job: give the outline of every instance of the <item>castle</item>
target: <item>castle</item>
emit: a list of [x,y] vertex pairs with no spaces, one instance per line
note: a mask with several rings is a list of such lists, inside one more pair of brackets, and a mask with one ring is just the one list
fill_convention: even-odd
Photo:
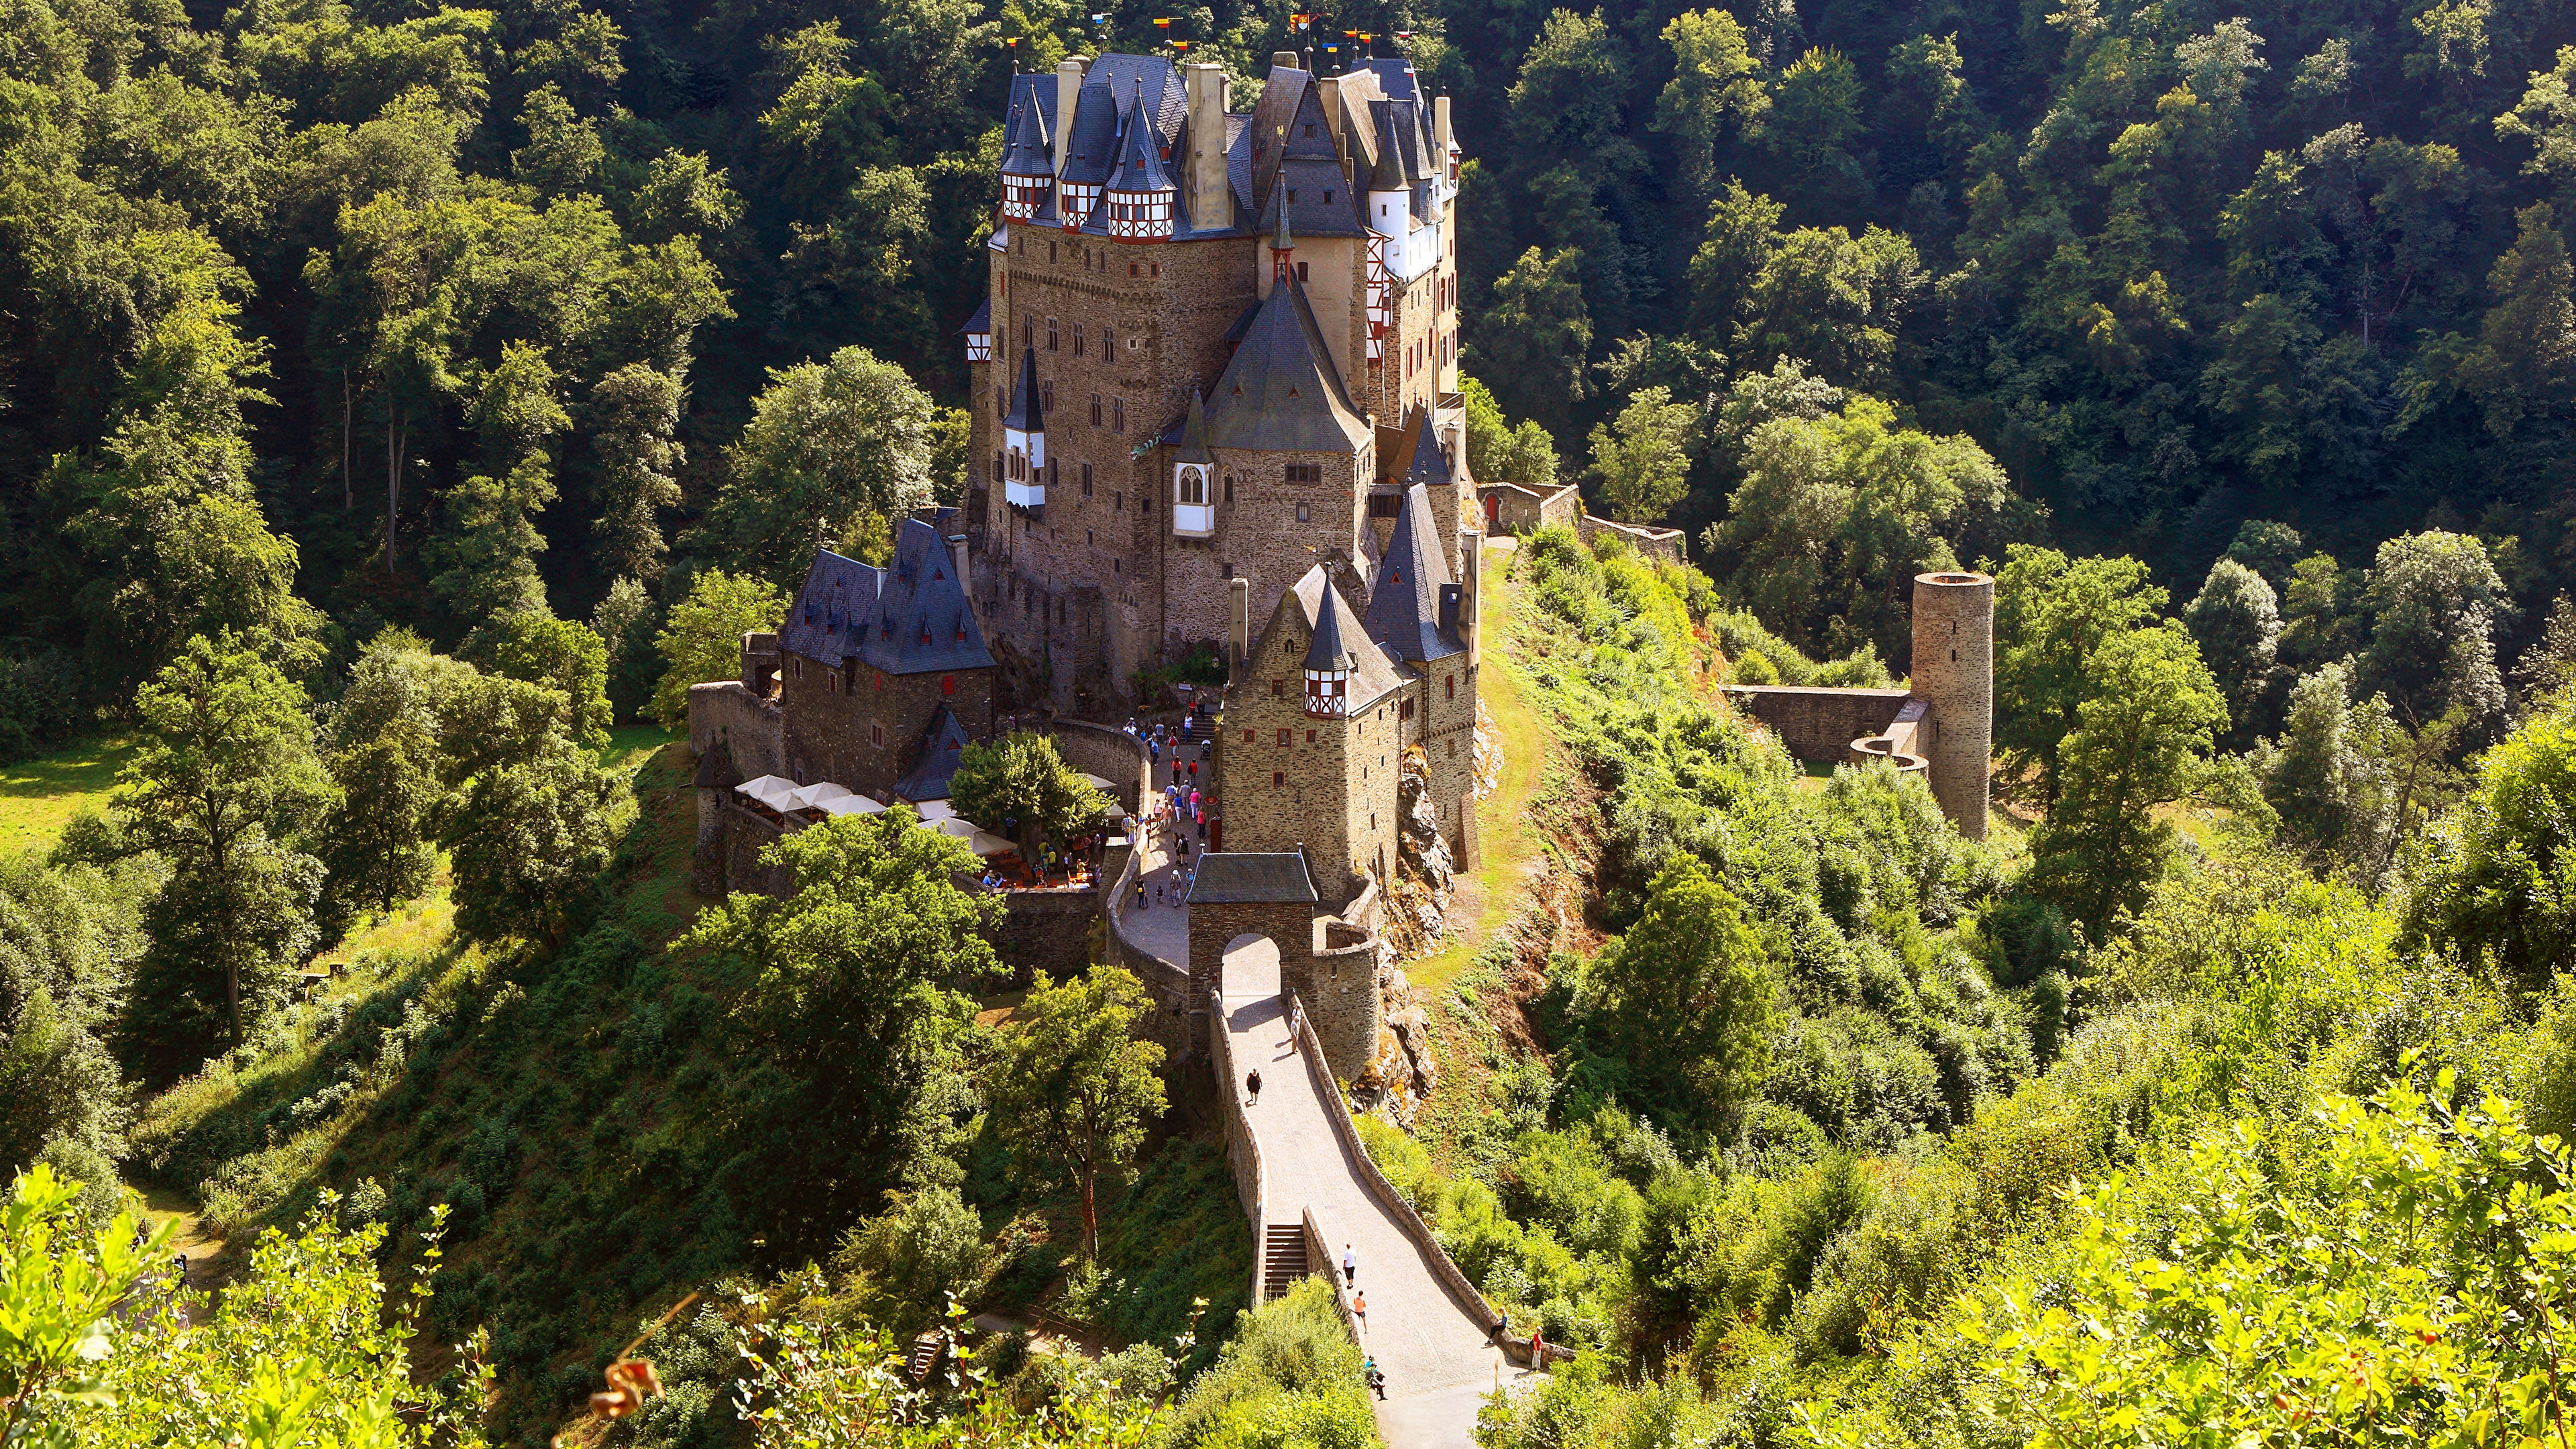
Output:
[[[1376,908],[1401,856],[1444,870],[1476,858],[1472,801],[1482,506],[1468,473],[1457,374],[1455,148],[1445,101],[1425,99],[1401,60],[1321,78],[1281,53],[1253,110],[1233,112],[1222,68],[1115,54],[1013,78],[986,301],[964,328],[974,396],[974,471],[962,509],[928,509],[900,521],[892,563],[881,569],[820,549],[780,631],[746,636],[740,677],[691,690],[691,741],[700,754],[700,889],[777,889],[756,864],[760,845],[825,815],[903,800],[937,814],[960,751],[1009,716],[1034,716],[1078,767],[1111,780],[1130,811],[1155,789],[1152,766],[1133,737],[1092,723],[1128,714],[1158,677],[1187,665],[1227,679],[1214,770],[1224,849],[1198,877],[1208,907],[1189,930],[1257,905],[1288,905],[1307,925],[1278,928],[1284,970],[1377,961]],[[1226,941],[1155,956],[1181,1002],[1203,998]],[[1336,1036],[1337,1060],[1379,1045],[1374,971],[1351,971],[1345,986],[1368,999]],[[1130,937],[1113,891],[1098,899],[1116,944]],[[1234,878],[1295,884],[1274,903]],[[1049,909],[1036,893],[1014,892],[1013,913]]]

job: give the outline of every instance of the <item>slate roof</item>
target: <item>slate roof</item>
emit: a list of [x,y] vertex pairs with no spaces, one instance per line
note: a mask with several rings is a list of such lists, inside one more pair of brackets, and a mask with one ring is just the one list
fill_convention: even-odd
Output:
[[958,329],[960,333],[983,335],[989,337],[992,332],[991,320],[992,304],[988,294],[981,302],[967,322]]
[[1116,165],[1123,113],[1114,90],[1100,79],[1087,78],[1078,93],[1075,113],[1068,136],[1061,175],[1065,181],[1087,185],[1103,184]]
[[819,551],[781,633],[781,648],[835,668],[852,656],[885,673],[903,675],[994,667],[994,662],[953,568],[946,544],[936,528],[916,518],[905,518],[899,526],[894,565],[882,571],[825,549]]
[[1302,855],[1295,852],[1219,852],[1201,855],[1186,904],[1261,903],[1314,903],[1319,901]]
[[1024,346],[1020,378],[1004,420],[1005,428],[1028,433],[1043,432],[1041,396],[1035,368],[1033,347]]
[[1420,95],[1412,62],[1401,58],[1373,58],[1364,62],[1364,68],[1375,75],[1384,94],[1391,99],[1402,101],[1418,100]]
[[1163,139],[1176,135],[1184,122],[1187,108],[1185,80],[1171,60],[1158,56],[1109,52],[1091,63],[1085,74],[1085,88],[1096,82],[1107,86],[1118,103],[1121,122],[1132,112],[1140,92],[1147,112]]
[[[1361,620],[1337,590],[1333,589],[1323,566],[1315,565],[1283,595],[1280,610],[1299,609],[1301,622],[1313,629],[1322,609],[1332,610],[1331,630],[1346,645],[1352,673],[1345,692],[1349,710],[1355,713],[1379,701],[1404,683],[1399,663],[1369,637]],[[1272,638],[1283,615],[1274,612],[1272,623],[1254,652],[1275,647]]]
[[941,705],[935,711],[924,734],[921,750],[915,767],[891,792],[912,803],[949,798],[950,783],[960,763],[963,749],[969,742],[964,726],[947,706]]
[[1177,190],[1160,159],[1161,141],[1151,124],[1136,124],[1132,120],[1127,129],[1127,139],[1121,148],[1119,165],[1109,184],[1109,189],[1131,193]]
[[728,740],[721,738],[699,759],[693,781],[694,788],[728,790],[744,782],[730,752]]
[[[1303,664],[1308,671],[1341,673],[1355,671],[1358,664],[1357,656],[1343,638],[1341,619],[1347,609],[1326,606],[1316,614],[1308,651]],[[1338,605],[1341,601],[1335,592],[1330,600]]]
[[1355,452],[1370,438],[1370,428],[1345,391],[1302,286],[1293,282],[1273,286],[1210,396],[1207,440],[1211,447],[1264,451]]
[[1205,408],[1201,396],[1193,391],[1181,425],[1178,439],[1179,450],[1174,461],[1185,463],[1206,463],[1214,461],[1208,449]]
[[1006,134],[1006,145],[1000,168],[1002,175],[1052,177],[1055,171],[1051,152],[1053,87],[1021,84],[1036,77],[1014,77]]
[[1369,189],[1373,191],[1401,191],[1407,188],[1412,178],[1407,175],[1405,149],[1398,137],[1393,103],[1379,101],[1370,104],[1377,142],[1375,163],[1370,175]]
[[819,549],[780,633],[780,649],[838,668],[844,658],[861,654],[863,639],[880,590],[882,571],[827,549]]
[[[1436,535],[1437,524],[1427,490],[1418,483],[1408,487],[1372,588],[1365,623],[1369,636],[1398,657],[1417,664],[1465,652],[1462,644],[1438,628],[1442,591],[1450,585],[1445,554]],[[1437,455],[1436,446],[1415,451]]]
[[1417,406],[1408,432],[1407,449],[1409,455],[1403,480],[1407,486],[1442,487],[1450,486],[1455,482],[1448,456],[1431,426],[1427,410]]
[[[1238,187],[1238,201],[1249,211],[1264,207],[1275,182],[1284,137],[1302,99],[1308,97],[1314,77],[1302,69],[1272,66],[1261,96],[1244,129],[1234,138],[1245,166]],[[1234,158],[1230,155],[1230,177]]]

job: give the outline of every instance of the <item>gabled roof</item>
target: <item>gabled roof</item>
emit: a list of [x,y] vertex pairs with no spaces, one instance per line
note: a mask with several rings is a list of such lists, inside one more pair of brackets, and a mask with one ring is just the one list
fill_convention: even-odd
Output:
[[1303,856],[1295,852],[1211,852],[1201,856],[1186,904],[1275,903],[1314,903],[1319,901]]
[[898,797],[916,803],[949,797],[951,781],[962,759],[962,750],[969,742],[964,726],[947,706],[937,707],[925,732],[918,760],[913,770],[891,791]]
[[825,549],[819,550],[779,637],[782,649],[836,668],[852,656],[885,673],[899,675],[987,668],[994,665],[938,530],[917,518],[906,518],[899,525],[894,565],[881,570]]
[[1303,100],[1311,98],[1313,75],[1303,69],[1272,66],[1249,122],[1236,140],[1245,157],[1246,173],[1239,199],[1247,209],[1264,206],[1271,191],[1291,124]]
[[1392,100],[1410,101],[1418,99],[1420,94],[1413,65],[1409,60],[1398,58],[1372,58],[1363,63],[1364,68],[1374,74],[1383,93]]
[[993,662],[944,540],[936,529],[916,518],[906,518],[898,530],[893,565],[883,571],[877,599],[860,652],[862,659],[892,675],[994,667]]
[[1020,377],[1004,419],[1004,428],[1027,433],[1043,432],[1040,392],[1035,369],[1033,347],[1024,346]]
[[[1450,584],[1445,555],[1434,532],[1437,526],[1427,490],[1418,484],[1408,487],[1372,588],[1365,623],[1369,636],[1399,657],[1416,664],[1464,652],[1464,646],[1438,628],[1442,590]],[[1436,445],[1416,451],[1437,454]]]
[[1116,165],[1121,127],[1121,109],[1114,91],[1101,79],[1087,79],[1079,89],[1074,117],[1069,130],[1061,175],[1066,182],[1094,186],[1104,183]]
[[875,608],[883,575],[880,570],[826,549],[819,549],[780,633],[780,649],[837,668],[845,658],[861,654],[870,616]]
[[1178,133],[1187,111],[1186,84],[1173,62],[1165,57],[1111,52],[1092,61],[1085,74],[1085,86],[1096,82],[1108,87],[1119,104],[1122,123],[1131,112],[1141,91],[1143,105],[1161,137],[1168,138]]
[[1021,77],[1015,77],[1010,112],[1006,124],[1006,143],[999,172],[1007,176],[1051,177],[1055,170],[1051,152],[1051,130],[1052,88],[1020,84]]
[[1211,447],[1264,451],[1355,452],[1370,438],[1369,426],[1349,399],[1301,286],[1293,281],[1274,285],[1216,385],[1208,408],[1208,442]]
[[990,336],[992,329],[991,323],[992,303],[988,294],[969,319],[958,331],[965,334]]

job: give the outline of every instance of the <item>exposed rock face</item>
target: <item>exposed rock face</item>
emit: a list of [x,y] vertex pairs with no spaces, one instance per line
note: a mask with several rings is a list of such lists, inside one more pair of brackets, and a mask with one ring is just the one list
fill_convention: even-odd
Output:
[[1398,826],[1400,856],[1434,891],[1443,910],[1455,865],[1447,842],[1440,830],[1430,793],[1427,761],[1418,747],[1407,749],[1401,759]]
[[1410,1131],[1439,1079],[1428,1021],[1403,970],[1390,964],[1380,967],[1378,986],[1383,999],[1385,1024],[1367,1069],[1352,1082],[1354,1102],[1364,1110],[1378,1109],[1399,1126]]

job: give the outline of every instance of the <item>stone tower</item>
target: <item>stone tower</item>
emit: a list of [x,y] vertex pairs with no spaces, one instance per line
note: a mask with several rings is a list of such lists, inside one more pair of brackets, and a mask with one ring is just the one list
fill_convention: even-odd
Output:
[[1986,838],[1992,712],[1994,579],[1969,571],[1920,574],[1915,578],[1912,607],[1912,696],[1929,704],[1934,730],[1928,754],[1928,781],[1938,803],[1964,837]]

